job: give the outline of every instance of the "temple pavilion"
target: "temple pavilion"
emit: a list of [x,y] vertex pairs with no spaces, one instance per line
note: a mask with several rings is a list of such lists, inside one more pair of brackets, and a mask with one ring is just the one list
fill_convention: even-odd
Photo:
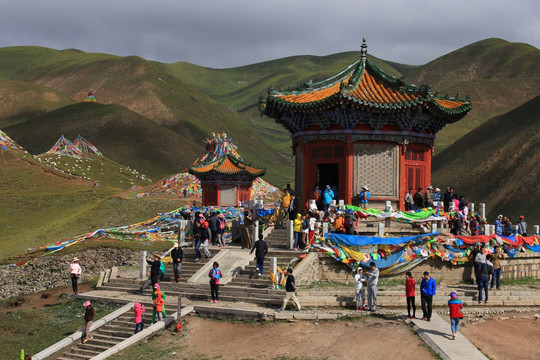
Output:
[[252,184],[255,179],[264,175],[266,170],[262,168],[256,168],[245,162],[237,151],[237,147],[232,142],[225,133],[221,134],[217,134],[212,133],[212,138],[206,140],[206,152],[201,159],[196,160],[194,164],[189,168],[189,173],[200,179],[202,191],[202,206],[240,206],[240,204],[251,199],[251,190]]
[[309,82],[293,91],[279,91],[269,88],[267,98],[260,101],[260,111],[284,127],[291,133],[293,154],[295,158],[295,192],[306,202],[316,184],[323,189],[327,185],[334,186],[338,193],[338,198],[351,205],[363,186],[367,186],[371,193],[370,206],[382,208],[386,201],[391,201],[394,208],[404,209],[403,200],[409,188],[426,188],[431,182],[431,162],[436,134],[446,125],[461,120],[472,108],[469,97],[462,99],[433,95],[427,85],[417,86],[403,81],[383,71],[367,58],[367,46],[364,38],[361,48],[360,59],[336,75],[319,82]]

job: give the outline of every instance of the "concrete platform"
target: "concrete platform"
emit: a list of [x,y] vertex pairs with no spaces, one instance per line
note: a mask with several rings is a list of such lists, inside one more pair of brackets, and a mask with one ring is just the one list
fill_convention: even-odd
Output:
[[487,360],[488,358],[482,353],[464,336],[458,331],[455,340],[452,340],[451,328],[449,323],[444,320],[438,314],[433,313],[430,323],[419,319],[411,320],[405,320],[406,314],[401,315],[404,320],[413,327],[413,329],[427,345],[431,348],[444,359],[451,360]]

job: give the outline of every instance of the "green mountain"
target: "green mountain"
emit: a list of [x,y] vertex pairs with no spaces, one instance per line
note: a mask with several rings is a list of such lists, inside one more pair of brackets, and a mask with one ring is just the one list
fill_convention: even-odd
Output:
[[540,51],[535,47],[521,43],[513,43],[498,39],[488,39],[471,44],[409,71],[402,79],[417,84],[426,84],[431,85],[432,91],[437,91],[442,95],[446,93],[452,96],[459,92],[460,97],[470,93],[473,109],[469,115],[459,122],[446,126],[437,135],[436,150],[442,150],[467,133],[493,117],[510,111],[515,108],[536,97],[540,92]]
[[432,164],[434,184],[440,184],[441,189],[452,185],[458,194],[475,203],[485,202],[488,216],[493,221],[498,214],[510,216],[513,222],[517,221],[518,216],[523,214],[530,225],[540,223],[540,209],[537,202],[540,197],[540,170],[538,166],[540,159],[540,98],[539,95],[516,109],[491,119],[461,138],[434,158]]
[[[210,136],[211,132],[228,133],[233,139],[243,157],[254,165],[267,167],[266,179],[274,183],[283,183],[291,180],[292,156],[278,153],[260,139],[265,135],[255,133],[250,123],[237,112],[227,105],[219,103],[201,92],[186,81],[171,74],[168,65],[145,60],[139,57],[117,57],[104,54],[88,54],[78,51],[59,51],[37,47],[12,47],[0,49],[0,79],[35,83],[40,85],[49,87],[68,95],[73,101],[80,102],[90,88],[95,94],[99,103],[120,105],[150,120],[160,126],[176,133],[184,143],[176,148],[177,163],[185,165],[192,163],[204,150],[203,140]],[[159,174],[170,174],[178,172],[177,166],[169,166],[170,160],[164,159],[161,164],[157,163],[153,167],[163,166]],[[147,132],[147,139],[155,147],[163,147],[163,138],[153,132]],[[38,137],[24,142],[30,152],[32,147],[27,145],[31,142],[39,142]],[[57,127],[56,139],[64,132],[64,127]],[[32,106],[32,102],[21,100],[27,108]],[[7,121],[0,114],[0,123]],[[138,165],[134,168],[143,169],[146,165]],[[134,157],[140,154],[133,154],[135,162],[140,161]],[[89,137],[86,133],[81,136]]]
[[[320,57],[314,56],[296,56],[228,69],[210,69],[187,63],[166,64],[135,57],[121,57],[104,54],[91,54],[72,49],[60,51],[38,47],[11,47],[0,49],[0,103],[4,111],[0,112],[0,127],[33,154],[45,151],[63,134],[70,138],[81,135],[92,141],[108,158],[138,170],[153,179],[179,172],[193,162],[204,150],[203,140],[213,132],[225,132],[232,137],[243,157],[254,165],[268,168],[265,179],[278,186],[293,180],[294,172],[289,134],[271,119],[259,116],[258,103],[259,96],[266,96],[268,87],[280,88],[295,87],[311,80],[318,81],[336,74],[358,59],[360,52],[349,52]],[[442,129],[436,142],[436,154],[493,117],[510,112],[540,94],[540,50],[526,44],[509,42],[499,39],[487,39],[464,47],[421,66],[412,66],[384,61],[369,54],[370,59],[387,72],[415,84],[430,84],[433,92],[470,95],[474,108],[466,118]],[[100,104],[80,104],[89,89],[93,90]],[[441,160],[437,154],[433,166]],[[6,95],[13,99],[6,104]],[[28,97],[30,89],[36,94]]]
[[153,179],[157,179],[185,169],[200,154],[197,150],[202,146],[120,105],[105,105],[97,103],[77,103],[41,115],[27,121],[4,129],[6,133],[20,145],[32,154],[39,154],[48,151],[61,135],[72,141],[79,135],[83,136],[97,147],[105,156],[121,164],[129,166]]

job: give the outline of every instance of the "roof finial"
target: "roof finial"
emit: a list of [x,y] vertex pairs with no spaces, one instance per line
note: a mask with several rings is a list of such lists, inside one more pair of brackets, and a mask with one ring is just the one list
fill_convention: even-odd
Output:
[[363,42],[361,46],[361,58],[364,59],[367,57],[367,46],[365,37],[363,37]]

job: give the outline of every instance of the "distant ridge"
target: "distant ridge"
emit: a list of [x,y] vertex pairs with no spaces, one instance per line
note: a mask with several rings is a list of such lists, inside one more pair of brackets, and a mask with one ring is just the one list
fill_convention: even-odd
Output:
[[432,162],[433,182],[441,187],[453,186],[458,194],[465,195],[466,199],[473,202],[486,202],[487,211],[491,221],[500,213],[510,217],[515,222],[518,215],[525,215],[530,224],[540,224],[540,208],[537,203],[540,198],[540,130],[540,97],[539,95],[511,112],[492,118],[457,141],[435,157]]

